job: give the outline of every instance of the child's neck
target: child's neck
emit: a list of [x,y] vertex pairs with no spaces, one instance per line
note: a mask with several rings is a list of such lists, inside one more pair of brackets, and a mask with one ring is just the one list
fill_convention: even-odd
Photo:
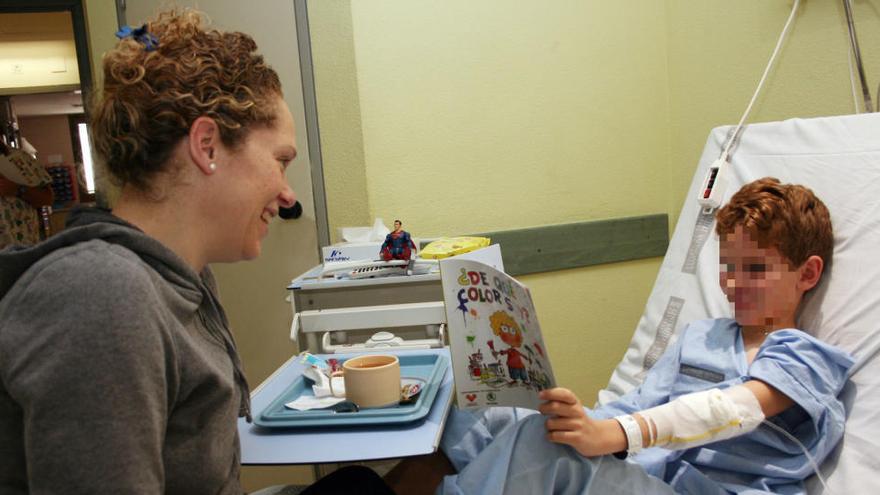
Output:
[[741,334],[743,345],[746,355],[746,360],[749,365],[753,362],[761,346],[766,338],[772,331],[769,326],[741,326]]
[[756,325],[741,325],[743,341],[747,348],[760,346],[769,334],[777,330],[788,328],[795,328],[794,316],[777,319],[767,319],[764,324]]
[[744,346],[747,350],[755,349],[761,345],[771,331],[766,328],[768,327],[760,326],[743,326],[741,329],[741,333]]

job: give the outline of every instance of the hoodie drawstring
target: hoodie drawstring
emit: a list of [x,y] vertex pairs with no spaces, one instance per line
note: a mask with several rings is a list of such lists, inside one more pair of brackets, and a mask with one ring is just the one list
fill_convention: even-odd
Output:
[[200,319],[207,330],[222,341],[233,365],[234,369],[234,378],[239,388],[241,395],[241,400],[239,412],[239,417],[245,417],[248,423],[252,423],[252,419],[250,397],[250,388],[243,371],[241,361],[236,349],[236,346],[228,325],[228,321],[221,307],[213,294],[210,290],[202,290],[205,296],[205,300],[209,302],[213,313],[219,316],[220,322],[215,321],[213,318],[207,318],[201,308],[197,311],[199,315]]

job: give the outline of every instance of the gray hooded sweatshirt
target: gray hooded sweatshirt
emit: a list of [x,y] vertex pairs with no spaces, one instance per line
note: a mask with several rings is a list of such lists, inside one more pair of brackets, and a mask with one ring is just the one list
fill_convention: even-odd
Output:
[[161,243],[104,210],[88,209],[74,212],[66,230],[32,248],[0,251],[0,493],[114,493],[239,494],[240,448],[236,424],[239,415],[249,416],[248,388],[209,269],[200,275]]

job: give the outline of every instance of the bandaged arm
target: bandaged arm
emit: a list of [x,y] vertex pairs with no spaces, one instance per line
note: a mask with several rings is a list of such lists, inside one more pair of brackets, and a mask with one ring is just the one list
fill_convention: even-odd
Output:
[[636,413],[644,420],[648,435],[643,435],[643,429],[632,416],[620,416],[615,419],[621,424],[627,437],[629,453],[636,453],[644,447],[659,446],[676,450],[686,449],[730,438],[747,433],[755,429],[763,420],[765,416],[758,398],[750,388],[745,385],[740,385],[721,390],[716,388],[682,396],[668,403]]

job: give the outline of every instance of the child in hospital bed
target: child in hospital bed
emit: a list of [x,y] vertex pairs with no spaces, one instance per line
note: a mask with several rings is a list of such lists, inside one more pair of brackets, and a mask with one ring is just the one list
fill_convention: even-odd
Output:
[[492,408],[476,412],[452,411],[440,446],[458,474],[444,477],[437,493],[541,493],[653,494],[804,493],[803,482],[843,437],[845,410],[837,396],[853,363],[851,356],[796,329],[795,318],[803,294],[817,285],[834,247],[828,208],[808,189],[766,178],[745,185],[716,216],[720,242],[720,286],[735,310],[735,319],[724,318],[692,322],[647,375],[642,385],[614,402],[589,411],[570,390],[559,388],[542,391],[541,415],[525,409]]

